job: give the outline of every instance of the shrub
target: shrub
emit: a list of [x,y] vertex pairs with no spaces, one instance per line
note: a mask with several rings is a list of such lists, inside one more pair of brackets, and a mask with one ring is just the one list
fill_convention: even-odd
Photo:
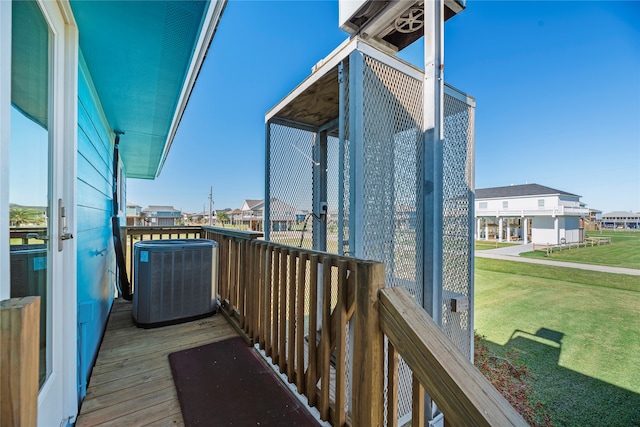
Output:
[[474,364],[482,373],[507,400],[513,406],[516,411],[522,415],[526,422],[535,427],[541,426],[548,427],[553,425],[550,418],[543,410],[542,404],[533,400],[533,389],[529,381],[535,378],[524,363],[519,362],[517,351],[511,350],[506,353],[504,357],[499,357],[490,353],[488,346],[484,343],[484,337],[475,333]]

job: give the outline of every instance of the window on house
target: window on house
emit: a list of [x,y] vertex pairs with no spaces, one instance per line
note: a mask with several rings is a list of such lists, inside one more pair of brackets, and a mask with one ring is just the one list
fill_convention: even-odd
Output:
[[508,201],[503,201],[502,205],[503,209],[507,209],[508,207]]
[[487,202],[479,202],[479,209],[486,209],[487,207]]
[[538,207],[543,207],[545,206],[545,202],[544,199],[538,199]]

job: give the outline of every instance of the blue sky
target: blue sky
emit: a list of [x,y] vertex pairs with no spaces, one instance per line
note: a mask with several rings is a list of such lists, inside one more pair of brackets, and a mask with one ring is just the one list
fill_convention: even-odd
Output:
[[[536,183],[581,195],[587,206],[607,212],[617,210],[640,212],[640,1],[614,2],[489,1],[467,0],[467,9],[445,24],[445,81],[476,98],[476,188],[529,183]],[[310,68],[348,37],[338,26],[338,1],[254,1],[230,0],[227,6],[163,170],[155,181],[128,179],[127,201],[141,205],[171,205],[191,213],[208,209],[209,186],[213,186],[214,209],[239,208],[243,200],[264,198],[264,114],[312,72]],[[399,54],[402,58],[422,68],[422,39]]]

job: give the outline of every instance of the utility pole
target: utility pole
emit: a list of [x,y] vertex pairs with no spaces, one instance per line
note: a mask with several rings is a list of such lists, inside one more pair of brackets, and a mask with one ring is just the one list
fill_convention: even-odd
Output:
[[209,217],[209,225],[212,226],[213,218],[212,220],[213,214],[213,208],[212,189],[212,185],[210,188],[209,200],[210,204]]

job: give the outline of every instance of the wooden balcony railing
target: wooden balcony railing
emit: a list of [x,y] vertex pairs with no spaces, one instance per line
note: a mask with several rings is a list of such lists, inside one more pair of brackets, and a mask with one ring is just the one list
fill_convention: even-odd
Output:
[[0,388],[2,397],[0,405],[0,417],[2,425],[27,426],[35,426],[37,418],[39,371],[40,301],[40,297],[36,296],[7,299],[0,302]]
[[[425,390],[444,413],[446,425],[527,425],[524,421],[472,364],[459,352],[421,307],[401,288],[384,289],[384,266],[380,263],[287,246],[257,239],[261,234],[210,227],[188,227],[188,232],[197,237],[212,239],[218,242],[218,292],[221,296],[223,312],[251,345],[256,343],[277,368],[320,413],[321,418],[336,426],[383,426],[384,410],[387,404],[387,425],[397,426],[397,359],[400,354],[414,374],[412,424],[424,425],[424,396]],[[128,235],[159,237],[186,234],[187,230],[161,228],[142,227],[128,229]],[[385,353],[388,361],[388,404],[385,396]],[[384,335],[388,336],[389,348],[384,348]],[[346,383],[350,371],[350,388]],[[348,350],[347,335],[351,336]]]
[[10,227],[10,245],[21,245],[38,244],[45,243],[45,241],[37,238],[47,235],[47,227]]
[[[388,377],[390,394],[388,414],[397,414],[397,365],[398,353],[413,371],[413,396],[412,425],[424,426],[424,393],[426,392],[444,414],[445,425],[460,426],[528,426],[524,420],[481,373],[464,356],[444,334],[440,328],[412,298],[404,288],[396,287],[381,290],[379,294],[379,317],[381,330],[388,338]],[[398,416],[390,416],[390,420],[395,420]]]

